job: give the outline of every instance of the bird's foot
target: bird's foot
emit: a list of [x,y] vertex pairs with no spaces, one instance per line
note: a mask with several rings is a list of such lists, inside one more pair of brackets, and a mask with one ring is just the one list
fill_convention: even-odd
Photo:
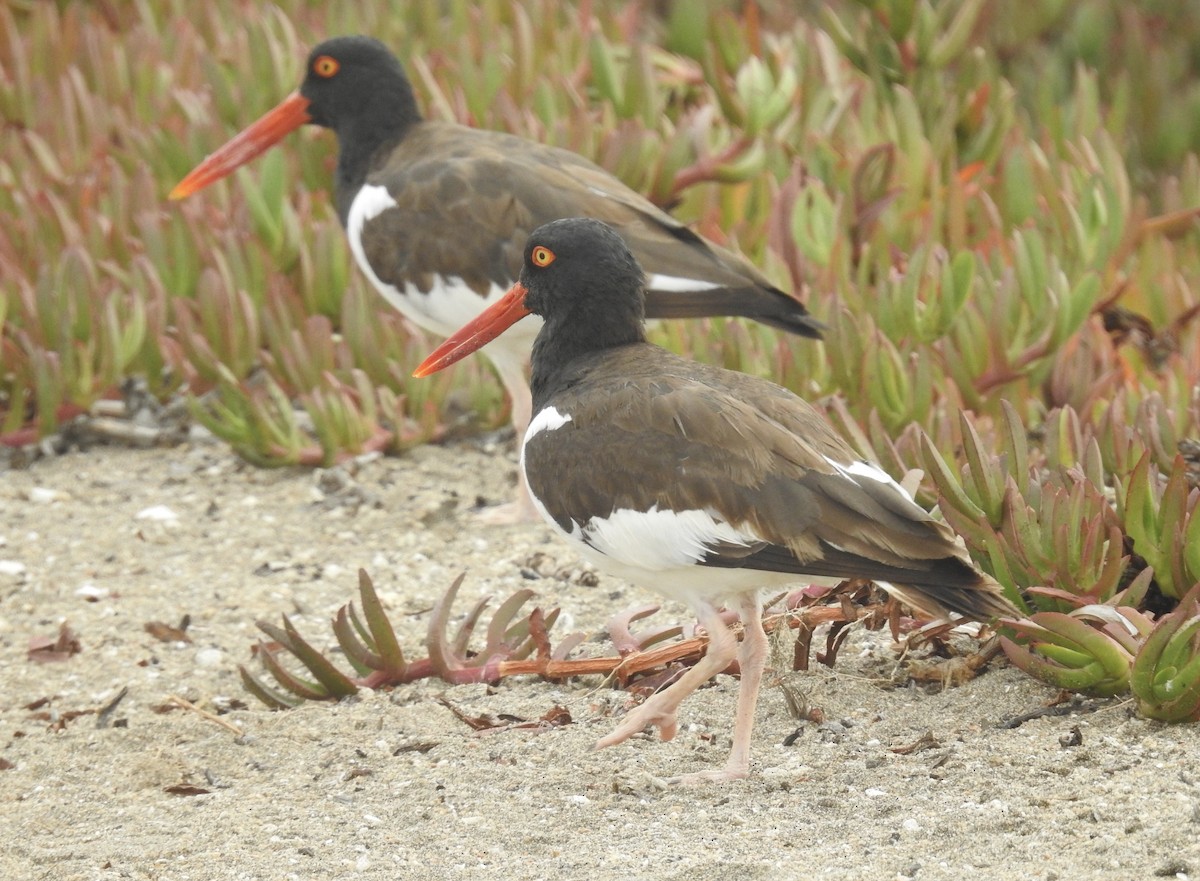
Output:
[[648,726],[658,727],[662,741],[670,741],[677,733],[677,721],[675,708],[661,708],[653,697],[645,703],[629,712],[621,723],[609,734],[597,741],[594,748],[598,750],[620,743],[641,732]]

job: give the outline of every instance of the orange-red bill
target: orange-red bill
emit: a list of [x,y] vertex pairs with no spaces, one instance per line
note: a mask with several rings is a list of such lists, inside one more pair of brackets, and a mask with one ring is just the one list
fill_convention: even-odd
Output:
[[253,159],[303,124],[311,120],[308,110],[309,100],[297,92],[290,95],[279,104],[208,157],[194,169],[171,191],[169,198],[173,200],[181,199],[225,177],[237,168]]
[[415,369],[412,376],[421,378],[442,370],[482,347],[500,335],[508,328],[532,312],[524,305],[526,289],[520,282],[516,282],[503,297],[449,337]]

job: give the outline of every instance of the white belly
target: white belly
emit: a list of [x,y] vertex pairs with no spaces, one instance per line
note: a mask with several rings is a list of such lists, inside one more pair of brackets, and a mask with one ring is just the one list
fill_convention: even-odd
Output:
[[[700,565],[709,548],[719,543],[749,545],[759,540],[757,536],[735,527],[704,510],[675,511],[653,508],[645,512],[621,508],[604,517],[592,517],[586,523],[572,522],[571,529],[565,531],[538,496],[530,494],[535,507],[556,532],[584,558],[604,572],[655,591],[677,601],[719,603],[740,593],[766,587],[796,583],[817,583],[823,580],[781,573]],[[572,421],[570,416],[548,406],[537,413],[530,423],[522,446],[521,469],[525,469],[524,445],[538,433],[555,431]]]
[[[409,282],[400,288],[381,279],[368,262],[362,243],[362,233],[365,223],[396,204],[385,187],[367,184],[363,186],[352,204],[347,221],[347,238],[356,263],[378,292],[395,308],[416,325],[441,337],[447,337],[504,295],[506,289],[493,284],[485,297],[481,296],[456,276],[435,276],[431,288],[423,292]],[[481,350],[488,355],[508,353],[508,357],[526,359],[542,322],[538,316],[530,316]]]

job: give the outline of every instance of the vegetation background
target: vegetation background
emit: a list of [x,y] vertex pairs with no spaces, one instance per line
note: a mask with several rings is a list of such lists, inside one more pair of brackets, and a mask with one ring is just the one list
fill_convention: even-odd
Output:
[[76,444],[84,427],[113,412],[135,421],[174,401],[256,465],[327,464],[370,449],[399,453],[425,441],[502,425],[504,402],[479,358],[431,381],[407,376],[430,342],[387,308],[352,268],[328,192],[337,144],[326,132],[304,132],[225,183],[180,205],[164,195],[201,158],[296,87],[306,49],[328,34],[374,34],[401,54],[428,115],[516,133],[586,154],[714,240],[738,247],[831,327],[821,346],[731,321],[676,323],[657,330],[659,341],[693,357],[772,377],[818,403],[861,450],[896,474],[923,468],[922,501],[938,507],[1031,616],[1010,625],[1006,650],[1022,669],[1067,689],[1134,695],[1146,715],[1192,720],[1200,710],[1199,604],[1200,576],[1200,5],[1157,0],[1132,4],[1109,0],[877,0],[873,2],[463,2],[392,4],[4,1],[0,10],[0,441],[11,450]]
[[[316,0],[0,0],[0,667],[1,876],[57,879],[713,877],[763,878],[1186,878],[1199,867],[1200,753],[1191,725],[1200,710],[1200,316],[1200,4],[1175,0],[734,0],[323,2]],[[495,688],[430,681],[274,714],[249,699],[235,679],[259,618],[287,611],[319,649],[335,647],[325,624],[367,564],[382,600],[340,668],[390,621],[405,647],[418,643],[448,582],[469,564],[465,595],[525,582],[518,565],[558,574],[560,548],[538,529],[475,532],[445,514],[449,495],[477,470],[493,498],[506,493],[492,455],[428,442],[502,427],[506,404],[480,358],[420,383],[407,377],[432,344],[385,306],[353,268],[328,192],[337,148],[328,132],[304,130],[228,181],[176,205],[165,194],[199,160],[297,86],[307,49],[329,34],[372,33],[402,56],[426,113],[577,149],[799,293],[831,329],[822,345],[723,320],[662,325],[656,339],[693,357],[768,376],[812,399],[857,446],[897,476],[922,469],[921,502],[936,505],[1028,613],[1003,629],[1013,663],[952,690],[891,685],[897,667],[888,635],[854,627],[838,668],[779,678],[830,714],[825,724],[791,719],[774,693],[761,706],[754,778],[721,790],[659,790],[644,769],[666,773],[722,755],[732,690],[726,676],[688,702],[688,729],[669,745],[642,738],[596,755],[589,747],[626,694],[518,676]],[[576,583],[539,579],[539,595],[564,607],[560,628],[603,626],[621,590]],[[440,695],[467,715],[509,713],[536,721],[552,703],[571,705],[576,725],[476,735],[434,702]],[[171,444],[199,422],[239,454],[242,464],[200,439],[152,451],[94,450],[96,443]],[[291,676],[339,681],[296,641]],[[1090,696],[1047,708],[1048,689],[1022,673]],[[310,477],[302,468],[342,461],[348,468]],[[34,663],[33,655],[73,652],[65,663]],[[297,701],[284,676],[269,687]]]

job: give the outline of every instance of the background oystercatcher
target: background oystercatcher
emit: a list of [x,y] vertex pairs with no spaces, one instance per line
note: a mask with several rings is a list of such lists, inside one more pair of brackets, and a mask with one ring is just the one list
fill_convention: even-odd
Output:
[[[983,619],[1016,612],[994,580],[974,567],[961,540],[918,505],[887,473],[858,457],[816,410],[795,395],[766,380],[685,360],[645,341],[643,272],[621,237],[599,220],[567,219],[541,226],[529,238],[519,281],[506,296],[440,346],[414,373],[424,377],[474,351],[530,312],[545,319],[532,350],[533,417],[524,438],[521,462],[535,506],[552,526],[598,568],[690,604],[710,636],[707,654],[676,682],[632,711],[597,747],[619,743],[651,724],[659,727],[664,741],[676,733],[676,710],[685,697],[739,655],[741,677],[732,750],[725,768],[675,778],[675,782],[718,781],[747,777],[753,712],[768,650],[760,612],[759,589],[792,582],[836,583],[849,578],[870,578],[910,605],[936,617],[952,613]],[[741,649],[717,612],[716,603],[735,599],[745,628]]]
[[[500,297],[520,271],[522,245],[533,228],[553,219],[576,216],[599,217],[615,227],[649,273],[646,312],[652,318],[743,316],[805,337],[820,337],[820,327],[800,301],[778,289],[744,259],[705,240],[599,167],[573,153],[500,133],[422,119],[401,62],[378,40],[359,36],[330,39],[311,50],[302,87],[202,162],[170,194],[179,200],[230,173],[306,122],[333,129],[340,142],[334,199],[356,261],[379,292],[411,321],[433,333],[445,336]],[[519,439],[529,422],[529,392],[524,373],[536,326],[528,326],[487,352],[512,400],[512,418]],[[523,492],[517,505],[489,519],[524,519],[533,513]]]

